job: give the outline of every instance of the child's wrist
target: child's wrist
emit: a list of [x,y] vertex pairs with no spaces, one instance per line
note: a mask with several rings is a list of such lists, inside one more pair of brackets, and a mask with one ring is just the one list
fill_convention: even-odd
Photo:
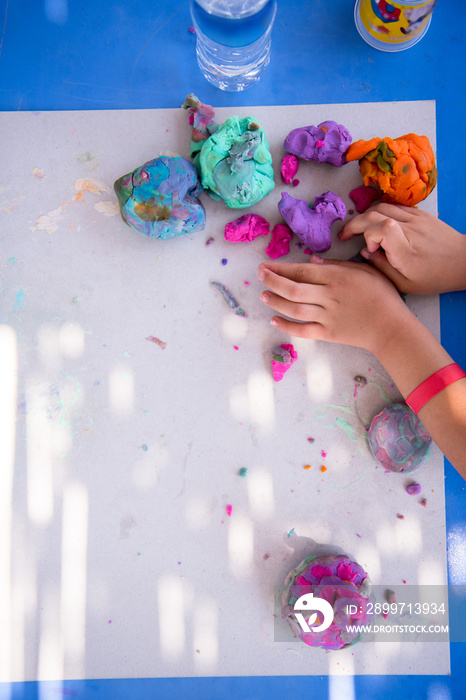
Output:
[[460,277],[459,284],[457,288],[459,290],[466,290],[466,234],[460,234],[461,236],[460,246],[462,255],[460,257]]
[[408,339],[412,334],[413,326],[417,319],[404,303],[397,308],[393,309],[384,309],[384,313],[379,314],[376,324],[376,331],[374,335],[374,343],[372,348],[368,348],[379,360],[383,364],[387,363],[388,358],[399,352],[403,345],[408,343]]

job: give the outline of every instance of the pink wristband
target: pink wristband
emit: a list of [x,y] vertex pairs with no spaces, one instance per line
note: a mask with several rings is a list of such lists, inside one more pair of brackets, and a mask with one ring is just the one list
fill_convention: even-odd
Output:
[[462,378],[466,377],[466,374],[457,363],[452,363],[432,374],[415,389],[411,392],[405,400],[406,404],[417,414],[431,399],[448,386]]

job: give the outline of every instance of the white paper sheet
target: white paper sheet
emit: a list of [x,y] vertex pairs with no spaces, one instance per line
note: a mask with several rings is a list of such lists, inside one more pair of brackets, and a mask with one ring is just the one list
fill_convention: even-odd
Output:
[[[367,449],[365,427],[379,410],[400,396],[381,366],[369,353],[349,347],[293,339],[299,358],[280,384],[271,380],[271,348],[289,340],[269,325],[270,312],[259,300],[258,264],[265,258],[265,238],[237,245],[223,240],[223,225],[241,214],[203,196],[208,222],[203,232],[166,241],[151,240],[127,227],[117,213],[113,181],[166,150],[188,156],[190,133],[186,111],[168,110],[0,114],[2,173],[0,179],[1,343],[5,383],[1,484],[1,680],[219,675],[448,674],[448,644],[362,644],[333,654],[294,643],[274,642],[274,596],[289,571],[316,545],[350,554],[368,571],[374,584],[395,589],[400,600],[404,583],[446,583],[446,545],[442,455],[436,448],[418,476],[428,508],[404,492],[408,478],[379,469]],[[361,183],[357,163],[338,168],[302,162],[297,189],[282,186],[279,173],[283,141],[290,129],[331,119],[346,125],[354,139],[418,132],[428,135],[435,149],[435,104],[429,102],[218,109],[219,122],[234,113],[254,116],[266,130],[274,161],[276,188],[253,211],[279,223],[277,205],[282,189],[308,201],[330,188],[354,208],[347,193]],[[435,334],[439,333],[438,298],[408,299],[408,303]],[[209,281],[219,280],[237,297],[249,317],[236,317]],[[326,257],[351,258],[361,245],[336,241]],[[102,183],[97,193],[74,188],[81,177]],[[436,214],[436,190],[421,207]],[[368,385],[355,392],[354,375],[366,376]],[[306,260],[302,250],[293,245],[289,260]],[[151,335],[166,343],[165,350],[146,339]],[[242,466],[249,470],[245,479],[236,474]]]

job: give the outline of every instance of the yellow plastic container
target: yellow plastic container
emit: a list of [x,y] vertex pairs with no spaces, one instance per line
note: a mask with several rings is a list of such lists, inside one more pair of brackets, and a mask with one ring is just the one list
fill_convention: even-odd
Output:
[[383,51],[392,52],[404,50],[413,46],[424,36],[431,22],[431,16],[437,0],[431,0],[427,2],[423,0],[404,0],[400,2],[387,2],[387,0],[357,0],[355,7],[355,20],[356,26],[362,38],[373,47]]

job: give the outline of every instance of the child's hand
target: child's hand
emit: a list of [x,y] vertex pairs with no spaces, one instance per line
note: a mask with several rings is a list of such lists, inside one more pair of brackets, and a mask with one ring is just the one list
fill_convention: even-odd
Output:
[[298,322],[275,316],[270,322],[280,330],[294,336],[337,342],[365,348],[377,355],[379,350],[396,331],[400,321],[411,314],[390,281],[380,273],[368,265],[335,260],[324,260],[316,256],[311,256],[310,263],[300,264],[263,262],[259,267],[259,278],[269,290],[262,293],[261,300],[274,310]]
[[345,225],[339,235],[340,240],[347,240],[356,235],[364,234],[366,246],[360,253],[388,277],[400,291],[415,294],[431,294],[466,289],[466,237],[427,212],[411,207],[383,203],[369,209],[364,213],[353,218]]

